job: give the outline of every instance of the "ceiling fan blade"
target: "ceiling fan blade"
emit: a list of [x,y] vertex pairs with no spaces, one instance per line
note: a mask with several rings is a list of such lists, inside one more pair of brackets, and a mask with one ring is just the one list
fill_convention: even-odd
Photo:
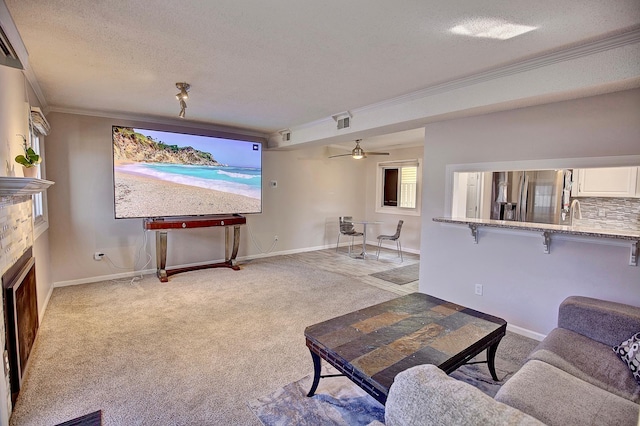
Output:
[[381,152],[366,152],[366,155],[390,155],[389,153]]
[[327,158],[334,158],[339,157],[350,156],[353,154],[349,153],[347,154],[343,154],[330,156]]

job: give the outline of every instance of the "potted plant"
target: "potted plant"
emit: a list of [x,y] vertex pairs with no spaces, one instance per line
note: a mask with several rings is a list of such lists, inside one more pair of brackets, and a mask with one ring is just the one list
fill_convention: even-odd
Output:
[[23,166],[23,173],[24,177],[37,177],[37,166],[42,161],[41,156],[36,153],[32,148],[27,145],[27,141],[24,135],[20,135],[23,140],[23,146],[24,154],[21,154],[15,157],[15,161]]

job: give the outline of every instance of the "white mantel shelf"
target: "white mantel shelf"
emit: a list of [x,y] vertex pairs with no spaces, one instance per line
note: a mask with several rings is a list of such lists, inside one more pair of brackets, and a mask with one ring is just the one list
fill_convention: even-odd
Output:
[[54,182],[46,180],[34,178],[16,177],[0,177],[0,197],[19,196],[27,196],[42,192],[54,184]]
[[601,229],[571,226],[510,221],[462,218],[447,218],[441,217],[432,219],[435,222],[466,225],[470,228],[474,243],[478,244],[478,227],[485,227],[498,228],[523,231],[542,232],[544,252],[549,255],[552,235],[557,234],[593,238],[605,238],[619,240],[629,241],[630,245],[630,252],[629,265],[633,266],[637,266],[640,247],[640,232],[629,230]]

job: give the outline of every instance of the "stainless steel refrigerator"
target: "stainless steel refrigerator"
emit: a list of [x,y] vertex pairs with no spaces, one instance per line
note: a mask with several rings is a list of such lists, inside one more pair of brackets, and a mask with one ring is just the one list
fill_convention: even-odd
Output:
[[492,211],[492,219],[511,220],[526,222],[557,224],[562,224],[563,194],[567,199],[565,191],[565,170],[537,170],[535,171],[520,171],[498,172],[493,173],[494,193]]

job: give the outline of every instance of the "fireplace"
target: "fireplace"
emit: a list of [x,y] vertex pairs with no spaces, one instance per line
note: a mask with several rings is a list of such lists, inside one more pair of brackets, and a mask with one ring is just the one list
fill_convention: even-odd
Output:
[[12,404],[15,403],[29,364],[29,356],[34,343],[39,325],[37,304],[35,262],[30,247],[2,276],[2,285],[4,293],[4,306],[6,330],[6,348],[8,356],[10,377],[11,397]]
[[35,269],[35,264],[32,253],[33,239],[32,196],[47,189],[54,182],[33,178],[0,176],[0,261],[0,275],[2,279],[2,296],[3,302],[0,306],[0,349],[2,353],[4,375],[0,380],[0,416],[5,412],[10,416],[16,399],[29,365],[29,356],[32,350],[39,324],[38,320]]

